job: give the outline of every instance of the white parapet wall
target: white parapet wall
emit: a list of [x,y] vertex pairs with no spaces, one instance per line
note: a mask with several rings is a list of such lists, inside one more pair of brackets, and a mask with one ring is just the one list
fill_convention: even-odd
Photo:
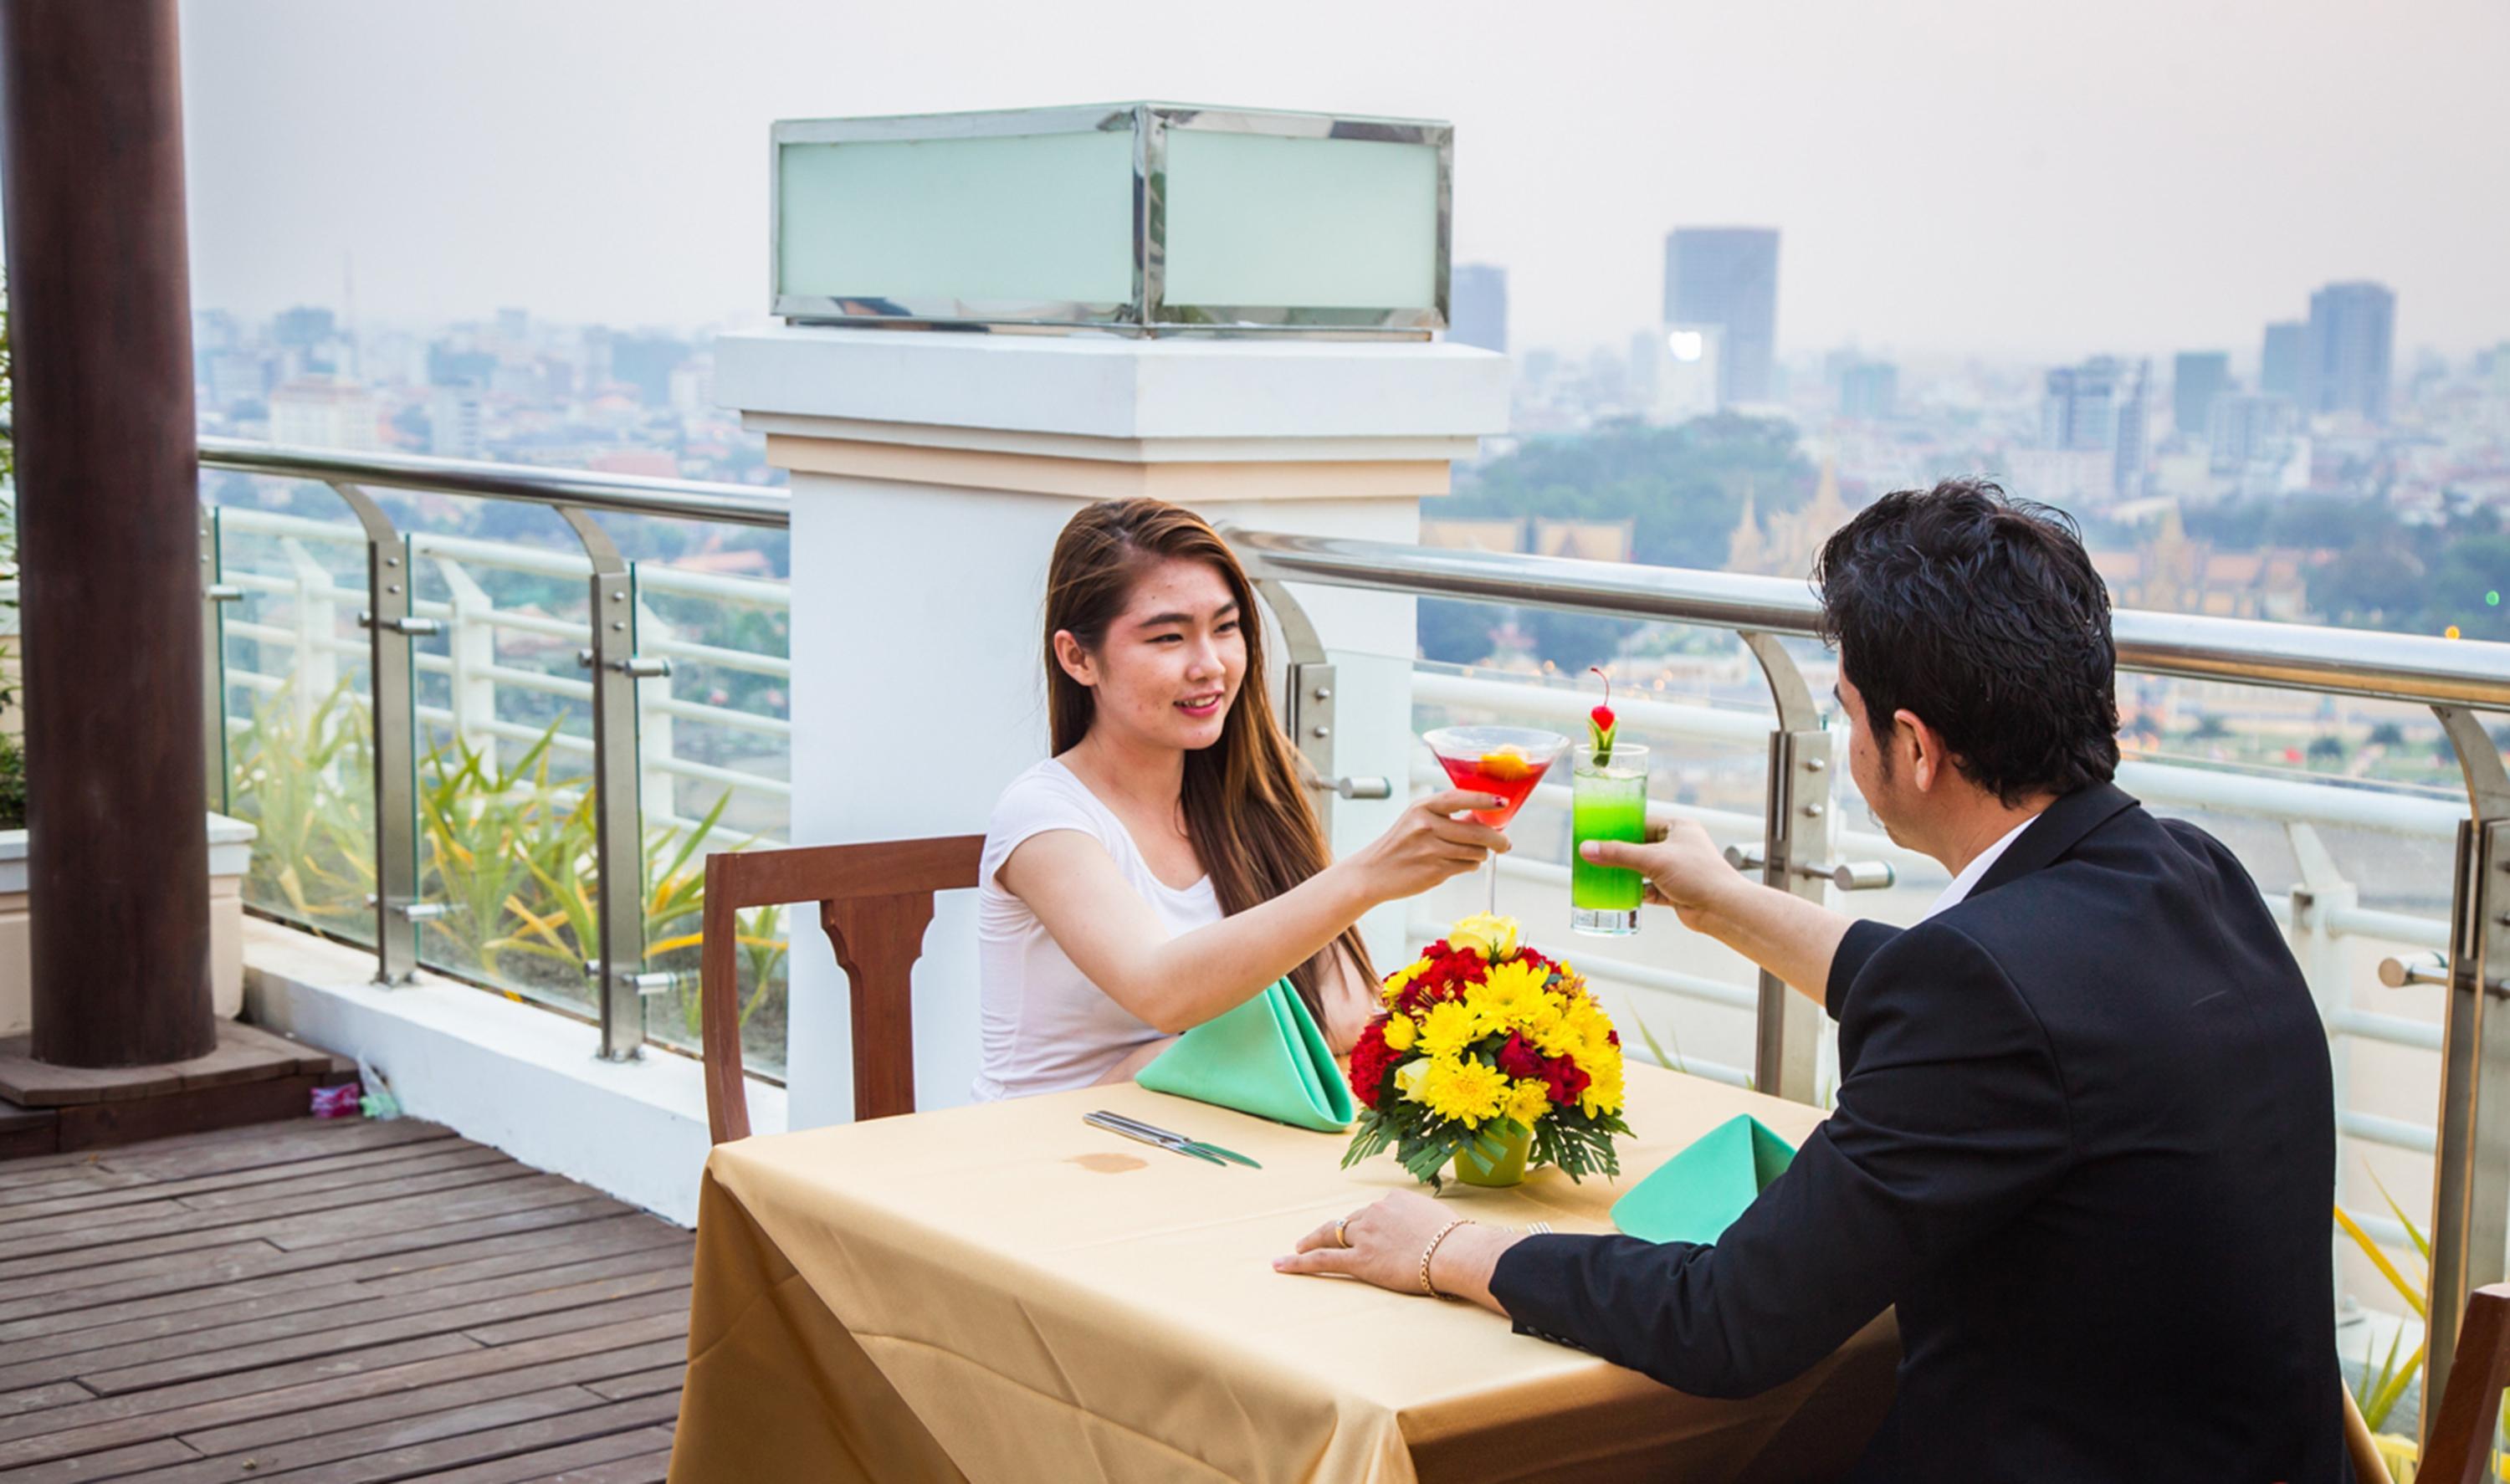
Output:
[[[590,1024],[423,971],[413,983],[386,988],[373,983],[373,955],[252,917],[244,926],[247,1010],[251,1021],[336,1053],[361,1058],[388,1082],[408,1115],[442,1123],[467,1138],[503,1150],[523,1162],[566,1176],[685,1226],[695,1224],[700,1177],[710,1144],[700,1062],[650,1046],[639,1062],[611,1064],[597,1059],[597,1032]],[[747,1096],[754,1132],[780,1132],[787,1125],[782,1088],[752,1077]]]

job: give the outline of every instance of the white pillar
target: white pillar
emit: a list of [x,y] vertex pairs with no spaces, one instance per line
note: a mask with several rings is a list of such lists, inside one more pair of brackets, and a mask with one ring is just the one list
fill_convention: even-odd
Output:
[[[641,811],[648,832],[679,817],[675,784],[677,776],[660,765],[674,758],[673,717],[662,705],[672,699],[673,677],[666,675],[638,680],[636,691],[638,718],[637,748]],[[653,653],[673,636],[673,628],[640,601],[635,605],[638,653]],[[710,802],[695,814],[702,818]]]
[[[1041,628],[1045,572],[1055,536],[1074,512],[1093,500],[1149,494],[1252,527],[1406,542],[1417,539],[1420,499],[1447,491],[1450,462],[1506,425],[1508,379],[1504,358],[1459,345],[1415,341],[948,333],[780,326],[725,336],[717,345],[717,396],[768,438],[768,460],[792,472],[793,842],[812,845],[981,832],[1002,786],[1047,752]],[[924,1108],[965,1102],[979,1058],[973,894],[961,892],[941,901],[916,976],[917,1093]],[[795,919],[787,1069],[792,1127],[842,1121],[852,1104],[843,976],[807,915]],[[1299,593],[1328,647],[1407,659],[1414,653],[1414,604],[1401,596],[1307,588]],[[1389,738],[1409,731],[1408,665],[1378,665],[1337,698],[1345,737]],[[1340,805],[1338,844],[1369,837],[1400,804]],[[1400,756],[1340,758],[1342,772],[1402,773]]]
[[281,544],[294,583],[294,639],[292,710],[298,735],[309,740],[314,716],[338,681],[336,658],[332,645],[336,637],[336,588],[327,569],[313,557],[298,538],[286,537]]
[[453,733],[463,745],[483,758],[483,767],[493,770],[499,766],[498,740],[493,729],[496,713],[494,601],[474,578],[451,558],[437,554],[434,560],[450,592],[447,648],[450,666],[450,705]]

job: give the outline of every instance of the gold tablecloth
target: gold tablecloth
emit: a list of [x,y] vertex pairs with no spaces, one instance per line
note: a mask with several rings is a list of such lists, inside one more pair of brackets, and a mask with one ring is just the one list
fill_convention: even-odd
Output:
[[[735,1142],[712,1152],[702,1194],[689,1365],[669,1478],[673,1484],[764,1484],[784,1480],[1156,1481],[1497,1481],[1545,1478],[1803,1481],[1841,1474],[1888,1404],[1898,1344],[1887,1314],[1804,1378],[1748,1401],[1695,1399],[1577,1351],[1512,1333],[1506,1320],[1474,1307],[1384,1292],[1345,1279],[1282,1275],[1269,1266],[1306,1231],[1409,1182],[1389,1156],[1341,1170],[1345,1136],[1312,1133],[1123,1084]],[[1549,1169],[1505,1192],[1447,1185],[1456,1212],[1513,1226],[1547,1218],[1562,1232],[1608,1232],[1610,1202],[1635,1179],[1722,1120],[1748,1111],[1792,1139],[1815,1126],[1819,1111],[1633,1064],[1621,1181],[1577,1184]],[[1101,1107],[1244,1152],[1264,1168],[1223,1167],[1107,1135],[1080,1120]]]

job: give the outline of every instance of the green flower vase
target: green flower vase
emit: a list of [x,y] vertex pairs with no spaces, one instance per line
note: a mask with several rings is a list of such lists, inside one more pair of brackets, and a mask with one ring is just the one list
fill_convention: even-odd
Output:
[[1520,1131],[1506,1138],[1502,1152],[1486,1165],[1478,1145],[1469,1144],[1458,1151],[1454,1161],[1456,1176],[1464,1184],[1488,1188],[1515,1187],[1524,1180],[1533,1141],[1532,1129],[1520,1126]]

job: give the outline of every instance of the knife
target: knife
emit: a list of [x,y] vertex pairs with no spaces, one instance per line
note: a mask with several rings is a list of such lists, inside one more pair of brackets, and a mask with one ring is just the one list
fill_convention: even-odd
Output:
[[1101,1110],[1087,1117],[1112,1131],[1127,1129],[1157,1141],[1174,1140],[1192,1152],[1210,1156],[1214,1155],[1251,1168],[1262,1168],[1261,1164],[1250,1158],[1209,1142],[1197,1140],[1105,1110]]
[[1192,1142],[1174,1134],[1160,1135],[1093,1114],[1084,1116],[1084,1122],[1101,1129],[1173,1152],[1197,1158],[1226,1167],[1226,1161],[1216,1155],[1194,1146]]

